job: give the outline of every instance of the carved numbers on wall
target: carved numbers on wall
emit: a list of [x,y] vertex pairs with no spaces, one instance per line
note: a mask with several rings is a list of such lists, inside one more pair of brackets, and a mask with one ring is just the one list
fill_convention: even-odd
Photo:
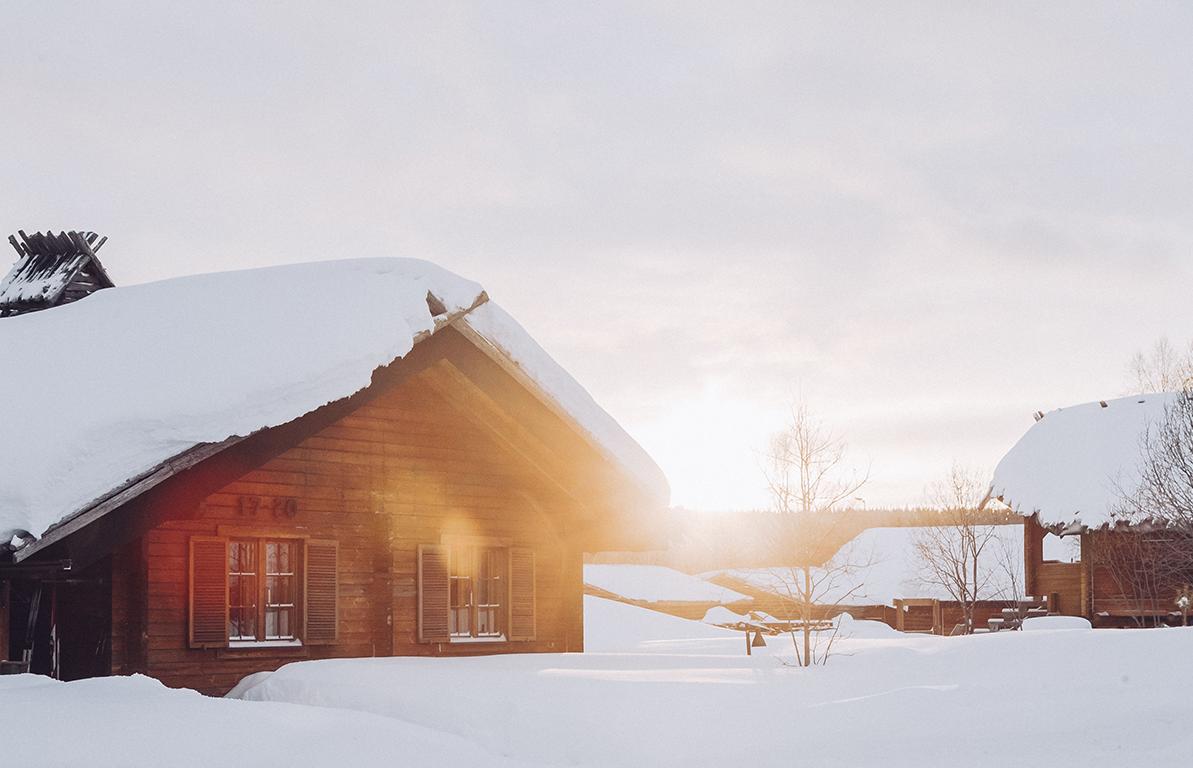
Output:
[[293,497],[263,497],[243,495],[238,497],[237,514],[242,517],[256,518],[291,519],[295,518],[298,512],[298,500]]

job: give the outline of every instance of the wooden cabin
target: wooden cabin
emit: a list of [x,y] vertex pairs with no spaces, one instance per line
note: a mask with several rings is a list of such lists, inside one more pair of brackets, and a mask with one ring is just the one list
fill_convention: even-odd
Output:
[[[639,446],[478,286],[422,261],[368,259],[206,275],[105,291],[58,318],[54,309],[15,322],[0,320],[0,348],[28,349],[95,326],[122,342],[96,354],[78,351],[92,408],[61,404],[61,362],[32,360],[23,374],[24,409],[48,404],[49,434],[31,451],[0,441],[0,499],[16,500],[14,508],[0,508],[0,532],[13,540],[0,560],[0,658],[66,679],[135,672],[211,694],[222,694],[246,675],[303,659],[403,655],[442,656],[583,650],[583,552],[642,547],[655,541],[653,522],[667,506],[667,482]],[[11,406],[5,414],[31,433],[43,423]]]
[[1188,583],[1155,567],[1173,533],[1146,525],[1130,525],[1117,520],[1124,492],[1137,487],[1144,440],[1149,428],[1163,419],[1173,394],[1146,394],[1080,405],[1037,414],[1036,422],[998,464],[986,503],[1002,502],[1025,518],[1024,556],[1026,592],[1046,602],[1050,613],[1085,617],[1098,626],[1157,625],[1181,620],[1175,600]]

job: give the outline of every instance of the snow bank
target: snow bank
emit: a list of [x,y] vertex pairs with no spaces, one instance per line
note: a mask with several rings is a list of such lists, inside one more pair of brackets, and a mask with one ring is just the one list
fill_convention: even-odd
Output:
[[1167,407],[1177,395],[1166,393],[1133,396],[1107,401],[1105,407],[1096,402],[1058,409],[1047,414],[1030,428],[996,466],[991,488],[991,494],[1025,516],[1037,514],[1045,525],[1081,525],[1097,528],[1109,522],[1124,493],[1133,493],[1139,486],[1143,441],[1149,425],[1162,421]]
[[488,302],[467,315],[464,322],[511,360],[590,435],[596,446],[604,451],[608,457],[630,472],[649,492],[666,502],[670,494],[669,486],[663,473],[650,457],[591,396],[574,378],[549,356],[511,316],[495,303]]
[[717,585],[695,576],[662,566],[626,564],[585,564],[584,569],[584,580],[585,584],[628,599],[652,602],[673,601],[729,603],[750,600],[748,596]]
[[[394,658],[315,661],[291,664],[237,691],[243,699],[300,703],[354,710],[437,729],[468,740],[489,753],[546,765],[615,768],[650,765],[663,768],[718,765],[894,767],[956,764],[991,768],[1020,760],[1033,765],[1115,766],[1169,762],[1187,752],[1187,729],[1180,727],[1193,713],[1183,676],[1176,674],[1193,652],[1193,629],[1070,632],[1012,632],[957,638],[929,636],[838,637],[828,666],[805,670],[779,663],[790,655],[791,637],[766,637],[767,646],[746,657],[742,634],[734,632],[725,654],[687,653],[554,654],[453,659]],[[585,603],[588,624],[625,621],[622,611],[654,612],[591,598]],[[679,619],[658,624],[667,633],[713,629]],[[402,752],[411,765],[426,759],[413,747]],[[864,635],[870,622],[846,622],[847,628]],[[655,617],[646,616],[641,627],[649,632]]]
[[[927,580],[915,551],[915,542],[924,529],[918,527],[868,528],[842,547],[833,557],[839,563],[851,563],[859,566],[834,578],[832,583],[816,590],[818,603],[844,605],[892,605],[895,598],[921,598],[952,599],[946,589]],[[1021,591],[1022,579],[1023,525],[993,525],[994,539],[987,546],[981,577],[985,587],[982,599],[1013,599],[1014,582],[1001,564],[1004,553],[1012,570],[1017,573]],[[760,589],[783,596],[791,596],[795,585],[802,583],[802,573],[785,567],[734,569],[720,572]],[[824,570],[816,567],[813,578],[824,584]]]
[[1081,630],[1091,630],[1092,626],[1090,621],[1082,617],[1056,615],[1058,616],[1044,616],[1025,619],[1022,626],[1023,631]]
[[836,619],[835,623],[839,638],[846,639],[900,639],[905,637],[904,633],[898,631],[881,621],[855,619],[850,613],[843,613]]
[[15,766],[93,766],[97,768],[202,768],[221,765],[286,766],[296,768],[344,765],[392,768],[396,765],[422,763],[463,768],[476,765],[527,766],[487,752],[467,740],[433,729],[371,714],[275,702],[247,702],[204,697],[193,691],[169,689],[146,676],[104,678],[64,683],[36,675],[0,676],[0,720],[4,725],[0,764]]
[[[0,542],[21,531],[39,537],[59,521],[191,447],[279,425],[368,386],[374,370],[403,356],[437,324],[426,296],[431,293],[447,311],[438,320],[461,314],[485,299],[480,286],[425,261],[379,258],[302,264],[188,277],[104,290],[65,306],[0,321],[0,357],[6,374],[0,377]],[[508,315],[490,302],[468,322],[515,362],[637,477],[648,479],[666,502],[666,482],[650,458]]]

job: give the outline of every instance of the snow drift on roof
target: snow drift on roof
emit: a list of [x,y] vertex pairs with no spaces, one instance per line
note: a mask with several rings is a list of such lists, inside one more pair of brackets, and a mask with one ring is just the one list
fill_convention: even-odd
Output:
[[1105,406],[1097,402],[1058,409],[1047,414],[1033,425],[997,465],[991,487],[991,494],[1025,516],[1038,514],[1043,525],[1081,525],[1097,528],[1109,522],[1124,493],[1133,493],[1139,486],[1143,442],[1149,425],[1160,422],[1175,395],[1162,393],[1133,396],[1107,401]]
[[585,564],[584,569],[584,580],[585,584],[628,599],[652,602],[674,601],[730,603],[751,600],[747,596],[686,573],[662,566],[630,564]]
[[[839,563],[852,563],[861,566],[833,580],[832,584],[816,589],[816,602],[827,605],[892,605],[896,598],[921,598],[952,599],[944,588],[925,579],[916,553],[915,542],[923,529],[919,527],[888,527],[866,529],[837,552],[833,559]],[[1022,583],[1023,525],[993,525],[995,539],[988,543],[983,555],[979,578],[985,586],[978,596],[982,599],[1013,599],[1012,591],[1021,591]],[[759,589],[785,596],[795,595],[797,586],[792,568],[732,569],[723,573]],[[825,583],[822,569],[813,568],[813,582]],[[1017,574],[1018,590],[1004,565]]]
[[426,297],[429,290],[456,313],[470,306],[482,295],[481,287],[428,263],[414,260],[370,259],[295,265],[186,277],[101,291],[80,302],[40,312],[0,320],[0,357],[7,368],[0,384],[0,535],[22,530],[40,537],[49,527],[91,501],[196,444],[217,441],[283,423],[367,386],[374,369],[408,353],[417,335],[434,328]]
[[[432,309],[456,316],[485,299],[480,286],[425,261],[379,258],[302,264],[187,277],[100,291],[82,301],[53,309],[0,320],[0,431],[0,542],[21,531],[40,537],[52,526],[129,481],[190,448],[282,424],[367,386],[375,369],[406,355],[418,339],[435,328]],[[545,381],[562,408],[580,410],[574,417],[618,451],[655,466],[611,418],[509,318],[499,328],[534,381]],[[507,318],[495,305],[486,313]]]

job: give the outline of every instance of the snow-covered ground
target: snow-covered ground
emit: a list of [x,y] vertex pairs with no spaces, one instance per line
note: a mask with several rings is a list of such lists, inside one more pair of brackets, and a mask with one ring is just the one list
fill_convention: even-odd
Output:
[[806,670],[788,666],[790,639],[776,636],[749,658],[738,633],[588,596],[586,606],[588,653],[484,657],[458,660],[401,658],[302,662],[246,679],[232,695],[243,700],[219,700],[163,688],[144,678],[118,678],[62,684],[31,677],[0,679],[0,722],[5,723],[4,764],[65,766],[84,757],[93,765],[189,765],[226,763],[228,755],[252,765],[492,764],[514,766],[699,766],[719,764],[849,766],[967,765],[1123,766],[1175,761],[1185,756],[1193,704],[1186,692],[1187,661],[1193,651],[1193,629],[1092,631],[1077,622],[1041,621],[1029,631],[959,638],[901,635],[880,624],[848,621],[828,666]]
[[1185,727],[1193,708],[1178,674],[1193,649],[1193,630],[1102,631],[1059,629],[958,638],[902,635],[870,622],[846,622],[853,637],[838,639],[839,654],[826,667],[803,671],[783,664],[791,648],[788,637],[771,637],[767,648],[748,658],[739,634],[590,597],[586,599],[588,646],[597,654],[476,658],[446,663],[430,659],[382,659],[301,663],[247,682],[234,695],[251,700],[305,702],[370,712],[456,734],[492,753],[546,765],[618,766],[747,764],[756,766],[859,765],[1108,765],[1141,764],[1185,754]]
[[358,712],[282,703],[253,703],[205,697],[193,691],[170,689],[144,676],[99,678],[62,684],[39,675],[0,676],[0,767],[72,768],[83,765],[99,768],[197,768],[242,764],[267,768],[331,766],[394,768],[397,756],[434,756],[434,764],[453,768],[479,765],[516,766],[463,739],[436,728],[425,728],[392,718]]

